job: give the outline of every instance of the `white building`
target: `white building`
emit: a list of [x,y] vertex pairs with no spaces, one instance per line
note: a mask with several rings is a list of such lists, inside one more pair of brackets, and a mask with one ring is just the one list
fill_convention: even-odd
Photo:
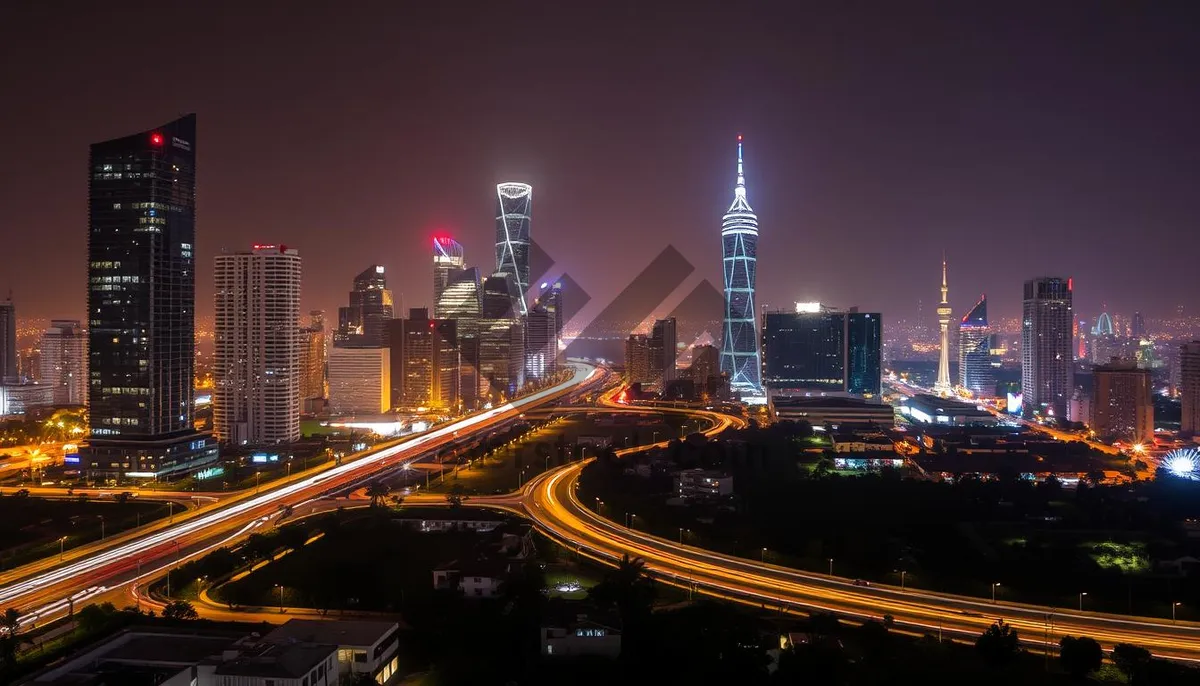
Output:
[[675,477],[676,495],[681,499],[707,499],[727,497],[733,494],[733,476],[717,471],[694,468],[680,471]]
[[42,384],[53,386],[53,404],[58,405],[87,405],[87,337],[78,320],[52,320],[50,325],[42,334],[40,344],[40,368]]
[[241,444],[268,444],[294,442],[300,438],[300,315],[301,259],[296,250],[274,245],[257,245],[249,252],[218,255],[215,260],[215,342],[213,406],[214,432],[218,440]]
[[338,672],[343,676],[367,675],[377,684],[388,685],[399,681],[399,624],[390,621],[354,620],[315,620],[293,619],[263,636],[263,641],[278,644],[301,643],[332,644],[337,646]]
[[362,348],[340,347],[335,345],[331,350],[328,365],[329,411],[334,415],[379,414],[391,409],[391,391],[390,348]]

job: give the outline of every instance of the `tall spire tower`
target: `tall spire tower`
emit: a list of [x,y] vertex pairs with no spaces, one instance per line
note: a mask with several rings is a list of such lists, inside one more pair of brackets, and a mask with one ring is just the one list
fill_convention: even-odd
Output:
[[761,395],[761,358],[755,306],[756,260],[758,229],[757,217],[747,201],[742,154],[742,135],[737,136],[737,173],[734,199],[722,222],[722,239],[725,306],[720,364],[722,372],[727,374],[733,391],[748,395]]
[[948,329],[952,312],[947,299],[948,294],[947,277],[947,267],[945,258],[943,258],[942,271],[941,298],[937,311],[940,329],[939,362],[937,380],[933,389],[940,395],[949,395],[952,390],[949,371],[949,344]]

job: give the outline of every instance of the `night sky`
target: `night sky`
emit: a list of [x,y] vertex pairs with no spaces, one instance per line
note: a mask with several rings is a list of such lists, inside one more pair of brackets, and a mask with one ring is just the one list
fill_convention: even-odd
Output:
[[995,316],[1017,315],[1023,279],[1045,274],[1075,277],[1077,312],[1090,318],[1100,305],[1155,316],[1200,309],[1200,40],[1200,2],[925,3],[679,2],[386,2],[4,3],[0,22],[0,290],[12,289],[22,317],[83,317],[86,273],[86,163],[89,143],[145,130],[186,112],[198,112],[198,310],[212,312],[212,255],[266,241],[297,247],[304,258],[304,307],[337,308],[354,275],[376,261],[387,265],[399,307],[430,303],[429,236],[443,230],[466,244],[468,263],[493,268],[494,183],[525,180],[534,186],[533,237],[602,305],[669,244],[698,267],[679,297],[703,277],[720,284],[720,219],[732,198],[735,135],[745,134],[748,194],[760,220],[759,302],[781,307],[804,299],[881,310],[887,318],[912,317],[921,298],[932,317],[943,248],[950,262],[951,303],[960,315],[986,290]]

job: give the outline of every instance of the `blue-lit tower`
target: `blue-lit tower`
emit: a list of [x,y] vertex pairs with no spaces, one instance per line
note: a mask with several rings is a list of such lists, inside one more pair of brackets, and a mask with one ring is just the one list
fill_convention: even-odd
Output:
[[722,238],[725,306],[721,355],[721,371],[727,374],[733,391],[745,394],[761,394],[761,359],[759,339],[757,334],[755,296],[758,226],[757,217],[747,201],[742,158],[742,138],[739,134],[737,150],[737,177],[734,200],[722,221]]

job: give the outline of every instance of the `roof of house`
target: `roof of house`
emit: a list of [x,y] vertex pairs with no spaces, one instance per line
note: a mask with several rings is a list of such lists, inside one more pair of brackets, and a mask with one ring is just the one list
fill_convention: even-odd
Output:
[[330,644],[341,646],[371,646],[399,627],[398,622],[381,620],[335,620],[292,619],[265,635],[263,640],[267,642],[280,643],[291,641]]
[[220,664],[214,672],[218,675],[287,678],[301,678],[320,665],[332,655],[336,654],[337,646],[332,644],[296,643],[294,644],[264,644],[257,650]]

